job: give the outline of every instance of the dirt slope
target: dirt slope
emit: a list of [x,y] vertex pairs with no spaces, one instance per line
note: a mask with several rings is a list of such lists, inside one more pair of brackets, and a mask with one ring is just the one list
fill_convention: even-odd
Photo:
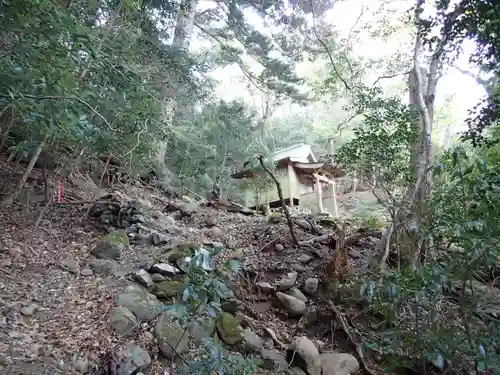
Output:
[[[139,241],[122,253],[117,269],[108,275],[90,274],[89,267],[93,260],[92,250],[106,233],[96,218],[87,217],[88,205],[73,203],[93,196],[103,196],[105,192],[87,191],[75,179],[63,181],[63,203],[50,205],[40,220],[41,205],[17,203],[12,207],[0,211],[1,232],[0,255],[0,368],[11,374],[78,373],[102,362],[103,357],[119,348],[132,339],[148,350],[154,362],[143,373],[160,374],[167,366],[165,360],[161,358],[149,331],[153,323],[145,324],[134,337],[120,337],[110,326],[109,313],[120,290],[134,282],[132,276],[135,271],[148,268],[167,250],[176,244],[195,242],[209,247],[221,243],[227,249],[218,258],[237,255],[243,265],[234,283],[233,289],[239,302],[238,313],[243,315],[249,328],[261,338],[266,346],[280,352],[284,349],[270,339],[269,328],[277,335],[278,343],[291,344],[293,337],[305,335],[311,339],[324,341],[321,350],[325,352],[354,353],[352,345],[334,324],[334,315],[318,293],[308,297],[307,312],[303,317],[291,318],[273,293],[265,293],[255,285],[265,281],[274,287],[283,276],[290,272],[297,272],[296,286],[302,288],[307,278],[325,279],[325,268],[332,258],[334,251],[329,244],[328,237],[333,232],[324,226],[321,235],[296,224],[295,229],[302,244],[299,248],[292,248],[288,229],[283,220],[271,225],[266,217],[259,215],[247,216],[205,206],[197,206],[193,213],[184,217],[177,211],[167,212],[168,200],[143,189],[123,190],[117,195],[125,199],[140,199],[144,210],[151,219],[147,224],[151,228],[161,230],[168,224],[170,229],[162,232],[164,244],[157,246]],[[360,251],[353,249],[348,261],[351,269],[365,266],[363,253],[372,247],[371,240],[366,240]],[[43,180],[31,179],[26,191],[43,191]],[[4,180],[13,173],[4,165]],[[33,176],[40,176],[42,171],[35,171]]]

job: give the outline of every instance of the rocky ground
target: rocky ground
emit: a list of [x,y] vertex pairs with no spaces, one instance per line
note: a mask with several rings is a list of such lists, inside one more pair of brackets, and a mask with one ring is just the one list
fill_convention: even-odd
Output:
[[[260,363],[256,374],[351,374],[364,367],[355,348],[355,339],[346,334],[346,322],[340,319],[342,307],[329,304],[325,296],[329,265],[335,250],[335,232],[330,219],[294,216],[294,228],[301,244],[295,248],[283,216],[275,214],[270,218],[223,205],[212,205],[188,199],[171,200],[143,189],[99,192],[99,204],[81,204],[77,186],[71,196],[69,186],[63,204],[52,204],[40,217],[41,207],[33,204],[20,204],[1,211],[0,285],[0,369],[6,374],[65,374],[80,373],[125,375],[140,374],[176,374],[176,367],[188,359],[199,359],[200,338],[207,333],[222,343],[229,351],[253,356]],[[200,324],[190,324],[186,334],[172,318],[167,306],[179,303],[178,294],[188,273],[186,257],[223,248],[222,252],[214,256],[215,269],[227,259],[237,260],[241,265],[236,277],[219,287],[223,312],[213,319],[206,319]],[[366,264],[365,252],[369,252],[376,241],[376,234],[365,234],[350,243],[348,265],[351,270],[362,269]],[[40,181],[35,181],[28,187],[33,190],[40,189]],[[183,359],[173,358],[172,346]]]

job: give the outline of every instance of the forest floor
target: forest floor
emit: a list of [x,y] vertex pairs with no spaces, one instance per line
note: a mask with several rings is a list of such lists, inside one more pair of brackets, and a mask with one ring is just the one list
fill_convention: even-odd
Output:
[[[369,325],[368,321],[360,322],[360,308],[355,302],[333,306],[327,302],[325,282],[335,250],[332,245],[333,230],[319,225],[319,233],[306,227],[304,220],[298,219],[294,228],[301,245],[293,248],[289,230],[283,218],[273,225],[262,215],[245,215],[199,204],[188,217],[180,217],[179,212],[167,212],[168,199],[148,189],[126,188],[103,191],[90,190],[76,176],[62,182],[62,202],[45,205],[36,202],[43,193],[44,181],[42,170],[35,169],[16,204],[0,210],[0,368],[4,374],[66,374],[79,373],[112,374],[111,370],[103,370],[103,360],[133,341],[150,354],[152,364],[131,370],[115,369],[116,375],[147,374],[175,374],[175,363],[164,359],[159,353],[157,340],[152,333],[156,320],[143,321],[134,335],[120,336],[110,325],[110,310],[116,306],[116,296],[128,285],[136,284],[133,274],[159,261],[172,246],[187,243],[199,243],[208,248],[220,242],[225,249],[216,261],[236,255],[243,264],[232,286],[238,302],[237,311],[231,312],[245,321],[245,326],[259,337],[258,343],[253,352],[257,357],[266,351],[272,362],[281,362],[275,355],[284,356],[285,349],[296,337],[305,336],[313,341],[322,354],[350,353],[356,364],[341,371],[338,364],[323,365],[323,375],[334,373],[347,375],[363,367],[355,347],[361,340],[354,335],[356,324]],[[117,267],[107,274],[92,272],[90,266],[95,259],[91,252],[106,234],[95,218],[88,216],[89,204],[82,204],[103,196],[110,192],[126,201],[133,198],[140,201],[149,226],[163,231],[165,242],[158,246],[143,242],[134,244],[122,251]],[[300,317],[291,317],[273,292],[267,293],[255,285],[266,281],[274,288],[290,271],[297,276],[293,286],[303,290],[307,279],[319,279],[318,291],[307,294],[306,312]],[[348,269],[353,273],[365,268],[377,241],[377,235],[367,235],[352,242],[348,252]],[[22,173],[1,158],[0,171],[4,194]],[[278,373],[268,367],[258,370],[257,374]],[[377,364],[368,358],[365,364],[375,369]],[[304,374],[298,367],[294,371],[282,373]],[[193,356],[196,351],[188,349],[185,356]],[[238,351],[236,346],[228,345],[229,350]]]

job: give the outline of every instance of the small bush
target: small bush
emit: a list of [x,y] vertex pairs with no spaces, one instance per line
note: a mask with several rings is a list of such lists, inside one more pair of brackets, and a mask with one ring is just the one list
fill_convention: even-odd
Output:
[[[186,280],[176,302],[166,308],[174,318],[185,330],[185,334],[188,334],[188,325],[194,321],[205,318],[214,319],[221,313],[222,302],[234,296],[232,292],[227,285],[234,274],[238,272],[239,264],[236,260],[228,260],[216,268],[213,263],[213,256],[224,249],[218,247],[212,251],[201,248],[196,250],[194,255],[185,259],[185,270],[187,274]],[[217,374],[251,375],[255,370],[257,363],[254,358],[246,358],[239,354],[233,354],[220,345],[217,339],[207,335],[202,341],[201,347],[202,353],[196,360],[183,360],[179,370],[181,374],[200,375]]]

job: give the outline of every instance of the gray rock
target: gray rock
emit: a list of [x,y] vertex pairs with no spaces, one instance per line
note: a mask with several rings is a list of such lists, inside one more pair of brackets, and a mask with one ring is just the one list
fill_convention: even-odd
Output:
[[190,263],[192,259],[191,257],[187,257],[185,258],[179,259],[175,262],[178,269],[183,272],[186,273],[188,273],[190,265]]
[[219,316],[216,322],[216,327],[222,340],[229,345],[235,345],[243,340],[242,328],[234,316],[226,312],[222,312]]
[[182,214],[186,216],[190,216],[195,212],[197,211],[198,207],[198,206],[196,203],[192,202],[186,202],[178,205],[178,209]]
[[168,243],[169,239],[167,236],[154,232],[149,235],[149,240],[153,245],[158,246]]
[[121,268],[114,272],[113,275],[117,278],[124,278],[129,275],[133,275],[135,271],[135,269],[131,268]]
[[299,355],[301,359],[304,360],[307,365],[307,372],[311,375],[321,375],[322,367],[322,361],[318,350],[314,343],[306,337],[304,336],[298,338],[292,342],[287,349],[287,352],[291,351],[295,356]]
[[306,269],[302,264],[298,263],[294,263],[289,266],[295,271],[300,272],[304,272]]
[[280,301],[285,309],[289,314],[291,316],[299,316],[303,315],[306,311],[306,306],[304,302],[298,299],[287,294],[281,292],[277,292],[277,296]]
[[117,353],[117,357],[118,363],[116,367],[116,375],[132,375],[137,373],[138,371],[146,369],[151,363],[151,358],[148,352],[140,346],[134,343],[129,343]]
[[218,288],[221,293],[222,293],[223,297],[227,300],[235,298],[235,295],[233,291],[224,283],[220,281],[218,283]]
[[140,229],[139,224],[130,224],[128,221],[128,220],[123,219],[122,222],[122,227],[125,228],[125,232],[127,233],[129,239],[132,238],[134,238],[139,232]]
[[239,305],[238,301],[235,299],[230,299],[232,300],[222,302],[221,307],[223,311],[231,313],[236,313],[238,309]]
[[201,343],[204,338],[212,335],[215,329],[215,320],[208,317],[202,317],[190,323],[188,328],[190,334],[197,343]]
[[121,256],[121,252],[122,248],[119,245],[102,241],[100,241],[93,250],[92,253],[96,258],[101,259],[117,259]]
[[146,221],[143,215],[141,214],[135,214],[131,216],[130,220],[129,220],[131,224],[144,224]]
[[123,336],[128,336],[134,334],[138,327],[139,323],[137,319],[133,313],[128,309],[122,306],[118,306],[111,309],[110,314],[110,324],[113,329],[119,334]]
[[158,282],[165,281],[166,279],[166,277],[158,273],[153,273],[151,276],[151,277],[153,281],[154,282]]
[[[238,260],[243,258],[244,257],[244,253],[242,249],[236,249],[230,253],[229,256],[230,259]],[[218,247],[216,246],[214,244],[214,247]]]
[[183,243],[184,244],[179,244],[173,247],[166,253],[165,258],[168,262],[174,263],[181,259],[192,256],[194,252],[193,248],[197,246],[195,244]]
[[281,353],[274,349],[262,349],[260,354],[262,361],[259,366],[265,369],[272,370],[279,372],[284,370],[288,368],[288,364],[285,358]]
[[176,225],[169,225],[164,228],[166,232],[172,235],[180,236],[184,234],[184,230]]
[[156,284],[153,293],[156,297],[161,298],[170,298],[178,296],[182,291],[183,287],[183,283],[180,281],[170,280],[166,280]]
[[136,244],[147,244],[151,242],[150,237],[151,236],[144,233],[135,233],[133,238],[133,242]]
[[217,220],[216,216],[209,216],[206,220],[206,224],[207,226],[212,227],[216,225],[217,221]]
[[91,252],[96,258],[101,259],[119,259],[122,251],[129,247],[129,239],[127,233],[123,230],[115,230],[104,237],[95,247]]
[[296,272],[291,272],[281,278],[282,279],[277,282],[279,292],[280,291],[285,291],[293,287],[297,279],[298,273]]
[[317,323],[320,318],[320,314],[318,310],[314,308],[310,310],[309,310],[305,313],[303,317],[305,325],[305,327],[308,327],[313,325]]
[[220,228],[213,226],[215,227],[210,228],[207,232],[207,233],[210,237],[214,239],[218,239],[218,238],[222,237],[223,233],[223,232]]
[[[222,242],[214,241],[212,242],[212,246],[213,248],[217,248],[219,249],[224,247],[224,244]],[[239,251],[238,250],[234,250],[236,251],[232,253],[233,256],[237,256],[239,253]],[[228,248],[230,247],[228,246],[227,246]],[[244,254],[242,253],[241,253],[242,255]]]
[[312,258],[312,257],[306,254],[304,254],[300,256],[296,259],[300,262],[303,263],[308,263]]
[[80,267],[79,262],[73,259],[68,259],[63,262],[61,266],[64,269],[74,274],[79,275],[80,273]]
[[163,305],[157,298],[140,287],[135,285],[129,285],[120,293],[119,293],[116,299],[116,303],[120,306],[122,306],[128,309],[141,321],[150,321],[156,318],[160,314],[163,309]]
[[86,267],[82,269],[80,274],[82,275],[80,276],[86,276],[84,277],[92,276],[94,274],[91,268],[88,268]]
[[337,226],[336,220],[331,216],[325,216],[317,218],[319,219],[318,222],[323,226],[332,228]]
[[311,295],[315,293],[318,287],[319,280],[316,278],[309,278],[305,281],[304,288],[305,293],[309,294]]
[[273,349],[274,347],[274,342],[272,338],[268,338],[264,343],[264,349]]
[[298,289],[296,288],[292,288],[286,292],[289,295],[302,301],[306,303],[308,302],[308,298]]
[[30,303],[20,309],[21,314],[29,317],[34,315],[38,309],[38,307],[37,305],[33,303]]
[[278,252],[282,252],[284,250],[284,246],[281,244],[276,244],[275,246],[275,250]]
[[265,314],[270,310],[271,306],[271,302],[269,301],[266,301],[258,303],[254,306],[254,311],[258,314]]
[[362,255],[360,251],[356,249],[350,249],[348,253],[349,256],[355,259],[357,259],[361,257]]
[[173,319],[169,312],[163,312],[160,316],[156,324],[154,332],[155,337],[159,340],[159,349],[162,355],[171,360],[173,359],[176,353],[180,355],[186,351],[188,347],[189,337],[188,332],[177,323]]
[[74,359],[74,364],[73,364],[76,371],[82,374],[87,374],[89,371],[89,361],[87,357],[83,357],[79,356],[78,357]]
[[89,264],[94,273],[97,274],[104,275],[113,274],[117,271],[118,267],[118,263],[114,260],[110,259],[95,259]]
[[356,358],[350,354],[338,353],[325,353],[320,355],[322,370],[322,375],[349,375],[353,373],[358,371],[360,367],[358,362]]
[[162,216],[162,220],[163,219],[165,224],[168,225],[176,225],[176,222],[174,217],[170,216]]
[[263,340],[255,333],[249,328],[247,328],[242,331],[244,343],[247,348],[255,351],[259,351],[264,348],[263,347]]
[[146,287],[147,288],[151,287],[153,284],[153,280],[151,274],[150,274],[146,271],[142,269],[137,271],[133,274],[134,281],[135,280],[140,284]]
[[167,263],[159,263],[152,266],[149,271],[152,273],[156,273],[160,274],[164,276],[173,276],[181,272],[178,268]]
[[305,230],[309,230],[312,228],[310,223],[307,220],[299,218],[295,218],[297,219],[294,219],[295,224]]
[[267,282],[258,282],[257,285],[260,290],[265,293],[268,293],[274,290],[273,286]]

